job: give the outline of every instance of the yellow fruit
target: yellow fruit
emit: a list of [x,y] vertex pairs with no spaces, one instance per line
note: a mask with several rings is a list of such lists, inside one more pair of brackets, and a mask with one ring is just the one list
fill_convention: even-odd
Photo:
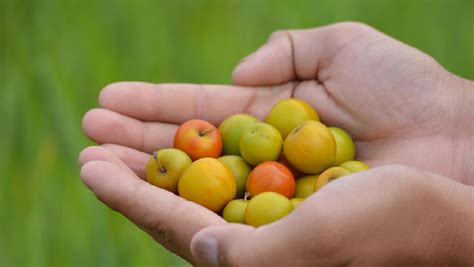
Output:
[[246,210],[245,219],[246,224],[256,227],[273,222],[285,216],[294,209],[293,205],[288,198],[280,194],[273,192],[264,192],[254,197],[250,200]]
[[323,124],[317,121],[306,121],[298,126],[289,134],[284,143],[284,153],[286,158],[292,166],[303,173],[312,174],[316,174],[330,167],[336,155],[336,144],[333,136],[330,130]]
[[295,198],[305,198],[312,194],[313,192],[314,185],[318,177],[318,175],[312,175],[308,176],[302,177],[296,180],[296,185]]
[[182,174],[179,180],[178,187],[179,196],[199,204],[215,212],[219,211],[230,201],[235,198],[236,190],[236,183],[232,173],[227,167],[215,158],[202,158],[192,163]]
[[348,161],[343,163],[339,166],[353,173],[366,170],[370,168],[369,167],[366,163],[359,161]]
[[351,172],[343,168],[339,167],[331,167],[320,174],[314,185],[314,192],[315,192],[320,189],[328,183],[338,178],[351,174]]
[[303,101],[294,98],[290,98],[279,101],[276,105],[275,104],[266,119],[265,122],[275,127],[281,134],[284,140],[292,130],[301,123],[308,120],[312,120],[319,121],[319,117],[317,113],[310,105]]
[[295,209],[299,207],[300,205],[304,200],[304,198],[294,198],[290,199],[290,201],[292,204],[294,208]]
[[246,209],[248,205],[249,201],[242,199],[236,199],[231,201],[226,205],[226,206],[223,211],[223,217],[227,222],[236,223],[245,223],[245,217]]
[[154,185],[172,192],[177,193],[177,189],[179,178],[184,170],[189,166],[192,162],[188,155],[184,152],[178,149],[168,148],[166,149],[162,149],[153,153],[148,162],[146,168],[147,181]]
[[336,145],[336,155],[334,160],[331,166],[337,166],[347,161],[352,161],[355,156],[355,147],[353,141],[351,137],[348,133],[341,129],[336,127],[329,127],[329,128],[333,135],[335,139]]

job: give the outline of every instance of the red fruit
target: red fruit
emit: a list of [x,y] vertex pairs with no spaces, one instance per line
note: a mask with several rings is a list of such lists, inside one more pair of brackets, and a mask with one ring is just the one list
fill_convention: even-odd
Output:
[[260,193],[265,192],[274,192],[282,194],[288,198],[293,198],[295,191],[295,181],[293,176],[290,170],[282,164],[274,161],[267,161],[258,165],[253,169],[249,175],[246,186],[247,192],[249,192],[252,197]]
[[190,120],[182,124],[177,131],[174,138],[174,147],[187,153],[193,161],[202,158],[209,157],[216,158],[220,156],[222,149],[222,138],[217,128],[209,122],[203,120],[195,119],[194,120]]

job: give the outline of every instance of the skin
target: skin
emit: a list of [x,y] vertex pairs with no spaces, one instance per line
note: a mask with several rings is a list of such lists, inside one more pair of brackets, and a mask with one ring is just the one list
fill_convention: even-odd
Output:
[[294,208],[295,209],[299,207],[300,205],[304,200],[304,198],[294,198],[290,199],[290,201],[292,204]]
[[[135,83],[125,82],[109,85],[101,93],[99,99],[100,108],[89,111],[83,118],[83,130],[93,140],[102,145],[86,148],[79,156],[82,180],[106,205],[123,214],[165,247],[197,266],[299,266],[308,265],[341,266],[374,266],[389,265],[420,266],[473,265],[474,237],[469,234],[474,223],[472,208],[474,189],[473,135],[474,125],[466,122],[474,120],[474,83],[458,77],[446,71],[432,58],[365,25],[357,23],[341,23],[314,29],[275,32],[263,47],[240,63],[234,71],[234,86]],[[274,102],[291,96],[304,100],[317,109],[321,120],[351,132],[357,149],[357,158],[367,163],[372,168],[335,181],[304,201],[299,208],[277,222],[257,229],[247,226],[228,224],[217,215],[194,203],[186,201],[173,194],[144,182],[144,167],[151,152],[163,147],[170,147],[178,124],[193,118],[203,118],[216,124],[232,114],[249,113],[260,119],[264,119]],[[195,95],[212,95],[212,100]],[[391,163],[405,164],[376,167]]]

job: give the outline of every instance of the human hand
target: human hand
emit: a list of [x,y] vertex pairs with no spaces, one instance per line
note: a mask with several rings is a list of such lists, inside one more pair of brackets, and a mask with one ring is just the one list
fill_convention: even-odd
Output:
[[471,229],[474,222],[473,202],[473,188],[432,173],[400,165],[388,165],[358,173],[333,181],[305,200],[299,207],[284,218],[273,223],[256,229],[242,224],[228,224],[207,228],[196,234],[191,243],[191,249],[199,266],[406,266],[471,266],[474,261],[474,234]]
[[233,78],[235,84],[243,86],[266,86],[291,82],[292,96],[307,101],[316,108],[325,124],[338,126],[347,130],[356,141],[357,157],[376,166],[387,163],[398,163],[417,167],[439,173],[468,184],[474,185],[474,162],[471,156],[474,152],[473,143],[474,124],[468,122],[474,121],[474,84],[448,72],[429,56],[365,25],[357,23],[340,23],[315,29],[282,31],[274,33],[266,44],[254,53],[243,60],[234,71]]
[[[442,173],[448,173],[461,180],[462,175],[455,175],[461,170],[466,170],[466,178],[472,171],[472,165],[465,165],[463,154],[469,146],[460,146],[465,140],[464,131],[460,131],[457,139],[444,130],[456,125],[461,118],[449,105],[459,106],[463,111],[460,99],[469,84],[445,72],[436,64],[424,55],[389,38],[358,24],[340,24],[309,31],[311,38],[293,37],[292,49],[288,50],[288,42],[282,37],[273,37],[270,46],[282,47],[276,51],[261,49],[255,56],[262,54],[263,58],[256,63],[250,58],[235,70],[234,79],[235,83],[246,85],[284,83],[280,85],[243,87],[235,86],[165,84],[157,85],[141,83],[119,83],[111,85],[104,89],[99,98],[101,108],[92,110],[85,115],[83,122],[84,130],[89,137],[106,148],[89,147],[80,154],[80,161],[82,166],[81,175],[84,181],[103,202],[126,216],[166,247],[189,261],[195,262],[188,246],[194,234],[204,228],[226,223],[212,212],[140,180],[146,178],[144,169],[150,153],[162,147],[170,147],[177,125],[192,118],[202,118],[217,124],[226,117],[236,113],[250,113],[263,119],[273,104],[279,100],[293,96],[304,100],[316,107],[323,121],[347,129],[354,137],[358,150],[358,156],[373,166],[395,162],[409,164]],[[386,66],[401,66],[400,60],[413,68],[417,66],[428,74],[422,79],[403,79],[415,71],[397,72]],[[430,73],[439,77],[440,84],[459,85],[459,93],[453,93],[453,98],[441,89],[429,91],[428,86],[439,87],[429,82]],[[403,116],[390,117],[389,107],[394,100],[399,105],[405,104]],[[348,45],[348,38],[358,32],[368,34],[350,42],[359,43],[366,39],[371,40],[370,45]],[[379,43],[386,43],[392,53],[399,52],[399,57],[386,57],[377,47]],[[398,127],[420,116],[426,118],[419,127]],[[448,125],[442,127],[432,118],[439,118],[440,110],[447,111],[442,115]],[[416,101],[425,103],[425,112],[416,108]],[[409,80],[418,93],[409,95]],[[269,61],[280,68],[274,72],[267,66]],[[429,105],[423,101],[431,98],[440,99]],[[318,70],[312,78],[304,73],[314,70]],[[354,57],[364,54],[368,57],[361,61]],[[419,154],[425,147],[433,149],[425,154]],[[386,39],[375,43],[373,35]],[[350,54],[353,59],[353,64],[344,61]],[[381,60],[393,62],[382,68]],[[436,115],[428,116],[427,110],[435,110]],[[432,97],[431,91],[437,92],[440,96]],[[307,81],[287,82],[298,78]],[[432,64],[436,72],[427,71]],[[381,71],[374,79],[373,71]],[[472,116],[468,111],[461,117]],[[458,153],[456,158],[454,150],[457,146]],[[273,54],[273,59],[264,57]],[[290,57],[294,55],[305,60]],[[431,134],[429,127],[435,127]],[[304,67],[303,63],[312,65]],[[374,95],[369,98],[363,95]],[[453,140],[459,140],[457,145]]]

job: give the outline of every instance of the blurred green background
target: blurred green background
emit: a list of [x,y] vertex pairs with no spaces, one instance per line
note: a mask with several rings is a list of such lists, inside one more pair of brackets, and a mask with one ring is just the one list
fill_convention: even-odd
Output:
[[123,80],[137,80],[157,82],[229,83],[231,70],[239,60],[262,44],[273,30],[288,28],[307,28],[345,20],[356,20],[365,22],[432,55],[449,70],[466,78],[474,79],[474,1],[201,1],[41,1],[15,1],[3,0],[0,5],[0,218],[0,266],[180,266],[186,263],[153,242],[150,238],[121,216],[111,211],[98,201],[80,181],[77,160],[78,153],[90,143],[81,132],[81,117],[89,109],[94,107],[100,89],[108,83]]

